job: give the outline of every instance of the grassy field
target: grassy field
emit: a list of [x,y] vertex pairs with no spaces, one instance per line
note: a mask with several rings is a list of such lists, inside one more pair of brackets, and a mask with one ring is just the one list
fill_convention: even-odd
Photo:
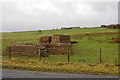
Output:
[[[70,59],[70,60],[72,63],[81,64],[86,64],[84,65],[91,64],[95,64],[99,63],[99,50],[101,47],[102,51],[102,64],[117,64],[118,60],[118,43],[113,43],[111,42],[111,38],[118,38],[118,30],[114,29],[100,28],[88,28],[84,29],[75,29],[57,30],[45,30],[40,33],[37,31],[20,32],[4,33],[2,35],[2,43],[3,43],[2,47],[3,53],[6,47],[6,46],[12,43],[21,43],[25,42],[32,43],[36,43],[40,42],[38,41],[41,36],[47,36],[57,34],[67,34],[71,36],[71,41],[76,41],[79,43],[73,44],[72,48],[73,50],[73,54],[71,54]],[[67,56],[65,55],[50,55],[50,56],[46,58],[42,58],[42,62],[43,61],[50,63],[66,63],[67,61]],[[28,60],[33,60],[37,61],[40,59],[37,57],[26,57],[18,56],[20,57],[14,56],[13,57],[13,58],[21,60],[21,59]],[[15,62],[13,65],[12,62],[8,60],[8,55],[4,55],[3,58],[3,64],[5,60],[7,62],[3,65],[10,67],[10,66],[14,67]],[[117,67],[114,67],[115,71],[114,74],[117,74]],[[92,70],[94,68],[90,68],[91,70],[87,72],[92,72]],[[112,72],[108,71],[109,75],[111,73],[112,75]],[[105,69],[107,68],[103,67],[105,71]],[[106,72],[104,71],[104,73],[108,73]],[[97,68],[99,68],[98,66]],[[108,70],[110,70],[109,68]],[[100,72],[99,70],[98,72]],[[81,70],[82,72],[82,69]]]
[[[110,39],[112,38],[119,37],[114,33],[111,32],[116,32],[118,31],[114,29],[98,28],[88,28],[86,29],[77,29],[61,30],[46,30],[41,32],[43,33],[36,32],[38,31],[21,32],[5,33],[4,32],[2,36],[3,43],[2,47],[4,48],[2,50],[4,51],[7,45],[11,44],[11,42],[14,43],[29,42],[33,43],[37,43],[40,41],[38,41],[41,36],[46,36],[56,34],[67,34],[71,35],[71,41],[75,41],[79,42],[77,44],[73,44],[73,55],[71,55],[71,61],[74,62],[90,63],[94,63],[98,62],[99,52],[99,48],[102,48],[102,52],[103,60],[104,63],[115,63],[115,59],[117,58],[118,54],[118,44],[114,43],[109,43]],[[47,58],[43,58],[44,61],[57,62],[66,62],[67,60],[66,56],[62,56],[52,55]],[[103,33],[101,34],[97,34],[98,32]],[[107,32],[108,32],[108,34],[104,33]]]

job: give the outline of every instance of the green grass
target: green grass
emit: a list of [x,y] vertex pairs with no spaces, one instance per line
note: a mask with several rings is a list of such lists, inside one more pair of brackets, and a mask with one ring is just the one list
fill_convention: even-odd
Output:
[[84,33],[99,32],[106,32],[119,31],[114,29],[100,28],[87,28],[85,29],[73,29],[59,30],[43,30],[42,33],[40,33],[36,31],[21,32],[17,32],[5,33],[2,34],[2,39],[33,39],[38,38],[42,36],[47,36],[45,35],[49,36],[55,34],[70,34],[68,35],[79,33]]
[[[109,32],[109,33],[113,32],[117,32],[119,30],[114,29],[100,28],[87,28],[85,29],[75,29],[59,30],[45,30],[40,33],[37,31],[20,32],[4,33],[1,35],[3,36],[2,38],[3,42],[2,49],[4,51],[7,45],[11,44],[11,42],[14,43],[21,43],[25,42],[32,43],[38,43],[41,36],[48,36],[56,34],[66,34],[71,35],[71,41],[75,41],[79,42],[77,44],[73,44],[72,49],[73,49],[73,53],[70,58],[71,60],[71,62],[80,63],[95,63],[99,62],[99,48],[102,48],[102,57],[103,63],[109,63],[116,64],[115,59],[118,58],[118,44],[116,43],[109,43],[110,39],[114,37],[119,37],[115,34],[95,34],[99,32],[100,33]],[[43,61],[54,62],[67,62],[67,56],[65,55],[50,55],[50,56],[46,58],[42,58]],[[21,58],[29,59],[30,58],[20,57]],[[37,60],[39,59],[37,58],[33,58]],[[33,59],[31,56],[30,59]],[[95,35],[92,34],[94,33]]]

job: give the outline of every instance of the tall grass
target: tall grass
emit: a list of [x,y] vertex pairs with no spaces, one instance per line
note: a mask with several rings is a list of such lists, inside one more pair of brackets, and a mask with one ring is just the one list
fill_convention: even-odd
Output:
[[44,61],[40,62],[35,60],[29,60],[21,59],[13,58],[10,60],[3,61],[3,68],[15,69],[22,70],[20,69],[25,70],[38,71],[57,72],[73,73],[86,73],[101,74],[107,74],[114,75],[118,75],[118,66],[117,66],[110,64],[100,64],[98,63],[92,64],[76,63],[70,63],[62,62],[52,63]]

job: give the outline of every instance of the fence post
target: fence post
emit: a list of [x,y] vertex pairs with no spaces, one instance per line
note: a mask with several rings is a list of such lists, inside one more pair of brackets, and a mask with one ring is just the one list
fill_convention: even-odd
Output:
[[41,55],[40,44],[39,45],[39,61],[41,61]]
[[100,47],[99,52],[99,63],[102,63],[102,52],[100,51],[102,51]]
[[68,51],[68,62],[70,62],[70,55]]
[[9,48],[9,59],[11,59],[11,54],[10,45]]

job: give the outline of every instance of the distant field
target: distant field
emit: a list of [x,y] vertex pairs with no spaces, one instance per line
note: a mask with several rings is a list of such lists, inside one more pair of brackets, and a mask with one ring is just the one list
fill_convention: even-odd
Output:
[[[118,38],[118,33],[115,33],[119,31],[114,29],[100,28],[87,28],[85,29],[75,29],[57,30],[45,30],[40,33],[37,31],[22,32],[4,33],[2,35],[2,42],[3,40],[2,50],[4,51],[7,45],[11,44],[11,42],[14,43],[21,43],[25,42],[32,43],[36,43],[40,42],[38,41],[41,36],[47,36],[57,34],[66,34],[71,35],[71,41],[75,41],[79,42],[77,44],[73,44],[72,48],[73,50],[73,54],[71,56],[71,62],[80,63],[97,63],[99,58],[99,48],[103,49],[102,50],[102,57],[103,63],[110,63],[115,64],[117,63],[118,53],[118,43],[111,43],[111,38]],[[46,58],[42,58],[43,61],[54,62],[67,62],[67,56],[65,55],[50,55],[50,56]],[[25,57],[16,57],[19,58],[29,59],[33,59],[37,60],[39,58]],[[8,57],[6,54],[3,58],[3,60],[8,59]]]

